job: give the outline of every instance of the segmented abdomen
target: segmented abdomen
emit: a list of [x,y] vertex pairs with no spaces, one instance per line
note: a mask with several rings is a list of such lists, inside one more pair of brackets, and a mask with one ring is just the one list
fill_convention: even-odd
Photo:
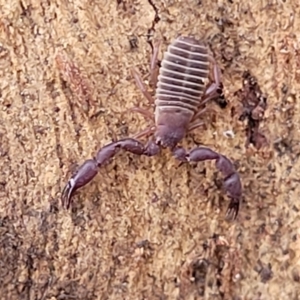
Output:
[[209,72],[208,50],[206,46],[196,39],[189,37],[178,37],[173,43],[169,45],[164,55],[160,69],[158,79],[155,105],[161,110],[173,108],[176,109],[187,110],[194,114],[199,106],[202,97],[205,90]]

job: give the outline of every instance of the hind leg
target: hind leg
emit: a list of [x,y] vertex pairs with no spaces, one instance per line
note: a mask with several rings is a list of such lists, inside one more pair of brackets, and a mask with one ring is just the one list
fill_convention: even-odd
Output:
[[136,68],[133,68],[132,71],[133,76],[137,85],[139,89],[147,100],[149,105],[153,105],[154,103],[154,99],[149,92],[145,84],[144,83],[140,73],[139,72]]
[[157,85],[158,75],[159,70],[158,61],[158,56],[161,44],[161,41],[159,41],[155,43],[153,47],[153,51],[151,59],[150,68],[150,74],[149,83],[150,87],[154,88],[155,89]]
[[[137,112],[143,115],[146,119],[150,120],[151,124],[149,127],[133,136],[133,138],[137,138],[145,136],[153,133],[155,129],[154,126],[155,120],[154,113],[147,108],[136,106],[129,109],[131,111]],[[161,42],[159,41],[154,45],[151,59],[150,68],[150,72],[149,85],[156,87],[158,75],[158,55]],[[148,106],[153,106],[155,101],[144,82],[141,75],[137,69],[133,68],[132,71],[133,76],[139,89],[143,94],[148,101]]]
[[[151,87],[156,88],[157,81],[158,77],[158,72],[159,68],[157,62],[158,64],[158,55],[160,47],[161,42],[159,40],[153,47],[153,51],[151,59],[150,66],[149,84]],[[132,71],[133,76],[138,87],[148,101],[149,106],[154,105],[154,97],[152,97],[148,90],[148,89],[145,84],[140,73],[139,72],[136,68],[133,68]]]

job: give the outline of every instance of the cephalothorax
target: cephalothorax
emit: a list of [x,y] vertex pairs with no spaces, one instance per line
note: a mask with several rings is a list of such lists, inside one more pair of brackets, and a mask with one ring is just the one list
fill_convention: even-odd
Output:
[[[99,150],[95,158],[85,161],[68,182],[62,193],[62,203],[68,208],[71,203],[72,196],[76,190],[90,182],[96,176],[98,169],[110,160],[121,149],[139,155],[153,156],[159,153],[161,148],[169,148],[177,159],[184,162],[196,162],[208,160],[216,160],[216,166],[224,176],[224,188],[231,200],[226,214],[234,218],[237,216],[241,199],[242,188],[239,176],[230,160],[226,157],[206,147],[198,147],[188,152],[177,145],[187,133],[203,124],[197,119],[206,111],[205,104],[210,100],[219,97],[222,91],[221,76],[220,70],[206,45],[202,42],[192,37],[185,37],[181,36],[169,45],[165,53],[157,77],[157,61],[159,42],[154,48],[151,64],[150,82],[156,86],[156,91],[154,99],[147,90],[137,70],[133,70],[134,77],[138,86],[151,105],[155,103],[155,111],[154,116],[147,110],[137,107],[133,109],[153,120],[151,126],[133,138],[126,138],[108,144]],[[136,138],[147,135],[154,133],[154,137],[145,145]]]

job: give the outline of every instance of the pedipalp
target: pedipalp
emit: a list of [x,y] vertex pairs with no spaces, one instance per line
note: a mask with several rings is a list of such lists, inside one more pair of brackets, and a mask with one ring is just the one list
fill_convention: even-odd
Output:
[[70,179],[66,185],[62,192],[62,205],[68,209],[70,206],[72,198],[76,190],[84,186],[90,182],[98,173],[98,169],[107,163],[115,156],[120,149],[134,154],[139,155],[153,156],[159,153],[160,149],[154,142],[150,141],[144,146],[141,142],[135,139],[130,138],[126,138],[109,144],[100,149],[94,158],[86,160],[79,168]]
[[224,178],[224,188],[230,199],[231,199],[226,213],[227,217],[234,219],[236,218],[238,214],[241,201],[242,191],[242,187],[240,179],[238,174],[232,162],[225,156],[218,153],[207,147],[197,147],[188,152],[183,148],[177,148],[173,150],[174,157],[183,162],[199,162],[209,160],[215,160],[216,165],[217,169],[221,172]]

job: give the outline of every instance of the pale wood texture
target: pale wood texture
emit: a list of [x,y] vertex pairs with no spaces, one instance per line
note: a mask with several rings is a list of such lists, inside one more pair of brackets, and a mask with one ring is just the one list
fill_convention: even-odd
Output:
[[[300,10],[297,0],[277,1],[199,1],[192,0],[88,1],[84,0],[62,1],[32,1],[0,0],[0,291],[0,299],[180,299],[287,299],[300,299],[299,193],[300,155],[299,138],[299,84]],[[147,126],[147,121],[137,114],[123,113],[137,103],[147,103],[135,85],[129,68],[136,67],[146,77],[150,67],[151,48],[147,42],[147,35],[156,15],[152,3],[156,6],[160,19],[155,25],[154,39],[163,39],[162,50],[179,34],[192,34],[209,39],[223,72],[223,81],[229,105],[224,111],[212,103],[213,111],[205,115],[206,128],[198,128],[182,144],[190,150],[197,142],[211,147],[231,158],[238,165],[244,188],[244,201],[237,222],[229,223],[223,220],[228,201],[216,183],[221,179],[213,163],[179,166],[168,151],[150,159],[121,153],[87,186],[76,195],[72,211],[62,210],[60,202],[60,194],[76,163],[80,164],[94,154],[98,148],[114,139],[133,135]],[[234,94],[242,85],[242,72],[247,69],[256,76],[263,92],[268,96],[268,106],[261,129],[268,139],[270,145],[258,151],[252,147],[246,149],[245,122],[238,121],[240,102]],[[198,274],[187,273],[200,258],[207,258],[209,263],[202,283]],[[226,246],[217,246],[210,242],[207,252],[202,247],[215,233],[222,237],[215,242]],[[222,61],[221,51],[225,52],[227,59],[232,58],[231,62]],[[232,131],[231,138],[224,135],[225,131]],[[271,278],[268,269],[271,265]]]

